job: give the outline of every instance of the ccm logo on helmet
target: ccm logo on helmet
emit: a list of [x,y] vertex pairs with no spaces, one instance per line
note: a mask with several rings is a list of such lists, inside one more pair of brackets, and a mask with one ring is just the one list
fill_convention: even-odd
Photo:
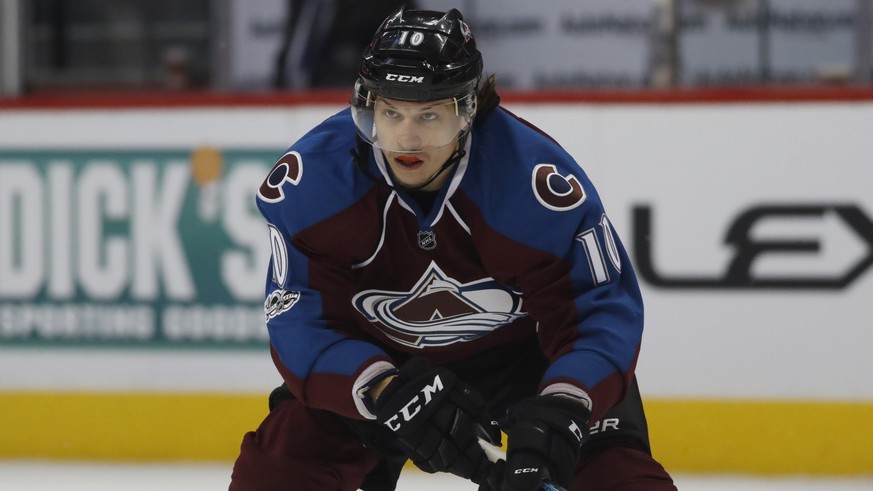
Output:
[[403,82],[416,83],[424,83],[424,76],[414,76],[388,73],[385,78],[386,80],[391,81]]

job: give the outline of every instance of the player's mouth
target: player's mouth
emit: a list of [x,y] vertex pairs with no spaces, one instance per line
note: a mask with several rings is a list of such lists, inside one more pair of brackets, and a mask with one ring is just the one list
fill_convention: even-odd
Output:
[[401,169],[408,170],[413,170],[417,169],[423,165],[424,161],[417,156],[413,155],[402,155],[395,157],[395,161]]

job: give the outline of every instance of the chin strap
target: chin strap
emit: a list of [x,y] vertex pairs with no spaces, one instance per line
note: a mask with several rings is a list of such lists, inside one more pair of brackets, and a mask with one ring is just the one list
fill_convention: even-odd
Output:
[[391,189],[395,189],[391,185],[373,175],[368,169],[369,160],[368,155],[369,152],[372,147],[362,138],[356,134],[356,138],[357,144],[355,149],[350,150],[354,163],[358,170],[364,174],[365,176],[378,185],[386,186]]
[[[368,153],[372,147],[362,138],[356,134],[357,148],[350,151],[356,166],[364,175],[377,184],[382,185],[394,190],[400,189],[407,192],[413,192],[418,191],[429,185],[439,176],[453,165],[457,164],[466,154],[465,145],[467,136],[466,134],[459,139],[458,148],[442,165],[434,174],[423,183],[419,185],[410,187],[397,184],[393,186],[385,181],[374,176],[368,169],[369,158]],[[392,179],[394,183],[394,176],[389,164],[387,170]]]

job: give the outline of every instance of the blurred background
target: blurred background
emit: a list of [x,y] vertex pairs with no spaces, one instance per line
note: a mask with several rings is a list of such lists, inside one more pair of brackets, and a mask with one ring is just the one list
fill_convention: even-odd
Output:
[[440,9],[458,7],[474,27],[489,72],[497,74],[504,88],[528,90],[731,86],[740,85],[869,84],[871,80],[871,5],[867,0],[603,0],[535,2],[482,0],[400,2],[396,0],[379,0],[366,3],[342,0],[153,0],[3,0],[2,7],[3,36],[0,42],[2,58],[0,94],[11,96],[47,91],[113,89],[258,91],[280,89],[347,88],[353,81],[359,53],[383,18],[400,4]]
[[[210,466],[210,482],[226,482],[244,432],[255,428],[267,412],[267,393],[281,382],[269,358],[261,295],[270,251],[266,226],[254,206],[253,194],[278,156],[310,128],[347,105],[361,52],[382,19],[399,5],[463,11],[508,109],[548,132],[572,154],[596,184],[613,224],[631,255],[646,300],[647,324],[638,369],[656,457],[693,489],[777,489],[775,481],[737,481],[736,486],[706,488],[700,476],[743,476],[790,479],[783,490],[834,478],[817,489],[873,489],[873,328],[873,145],[873,0],[420,0],[415,2],[323,0],[0,0],[0,461],[2,489],[63,489],[65,480],[41,481],[70,462],[125,465],[194,463]],[[148,484],[147,469],[128,479]],[[84,477],[80,488],[97,489]]]

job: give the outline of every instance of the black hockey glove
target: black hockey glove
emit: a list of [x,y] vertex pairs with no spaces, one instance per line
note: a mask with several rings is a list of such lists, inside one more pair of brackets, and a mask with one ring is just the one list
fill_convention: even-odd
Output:
[[[581,447],[588,436],[588,421],[591,413],[583,404],[568,397],[554,395],[532,397],[522,401],[507,412],[507,455],[505,465],[497,465],[488,480],[491,490],[516,491],[537,491],[543,489],[552,489],[542,483],[552,482],[566,489],[571,488]],[[502,476],[494,475],[502,470]]]
[[501,436],[499,426],[484,412],[484,399],[466,384],[458,380],[454,373],[442,367],[433,367],[426,359],[414,358],[400,368],[397,377],[388,384],[374,403],[378,422],[385,425],[394,432],[401,446],[414,464],[427,473],[448,472],[475,482],[484,481],[492,466],[478,442],[478,436],[499,446]]

